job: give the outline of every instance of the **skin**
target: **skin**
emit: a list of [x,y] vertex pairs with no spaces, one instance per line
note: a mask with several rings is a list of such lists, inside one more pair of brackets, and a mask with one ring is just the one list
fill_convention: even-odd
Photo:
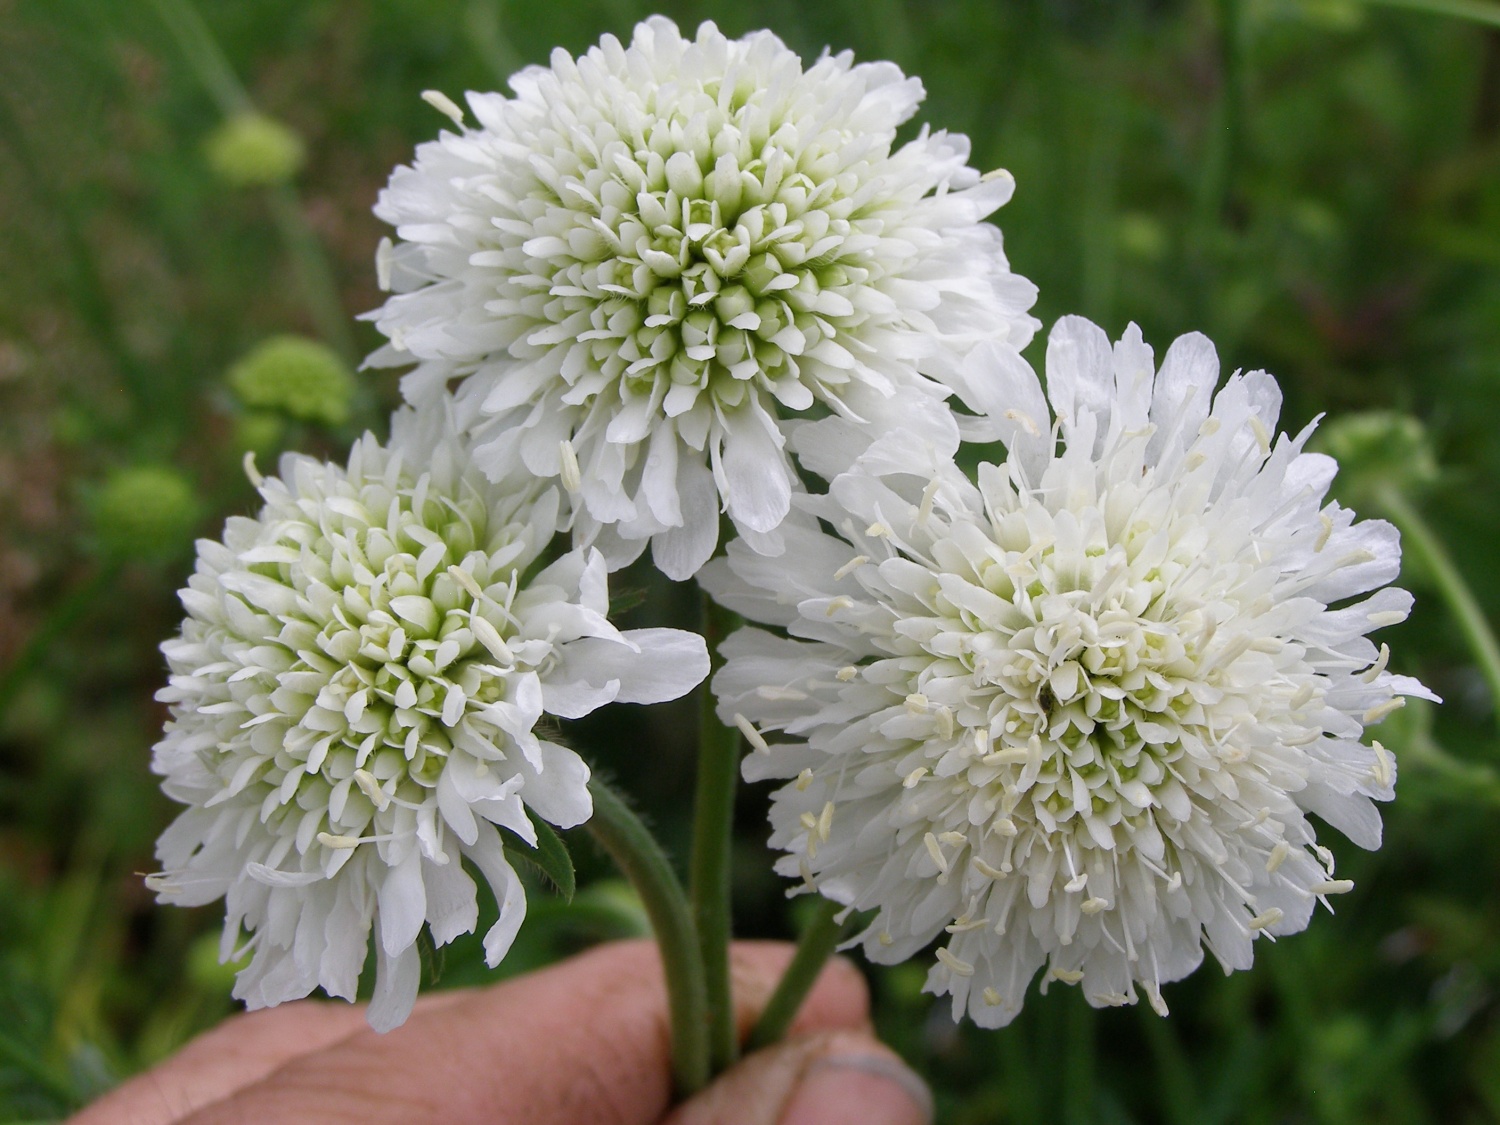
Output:
[[[316,1122],[323,1125],[834,1125],[923,1125],[931,1120],[930,1101],[918,1078],[872,1036],[865,983],[853,966],[837,958],[824,970],[784,1042],[747,1058],[691,1101],[672,1107],[667,1005],[658,955],[649,942],[607,944],[542,971],[485,988],[424,996],[405,1025],[383,1036],[367,1029],[362,1007],[309,1000],[233,1017],[75,1116],[67,1125],[249,1125],[261,1122]],[[737,1016],[742,1037],[747,1035],[792,953],[780,943],[738,943],[731,952]]]

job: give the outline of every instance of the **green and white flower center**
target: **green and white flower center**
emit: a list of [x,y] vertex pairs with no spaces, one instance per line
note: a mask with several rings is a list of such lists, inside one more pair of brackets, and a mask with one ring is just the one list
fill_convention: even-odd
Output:
[[[955,796],[1001,837],[1066,834],[1080,847],[1114,849],[1117,837],[1158,821],[1177,823],[1191,816],[1190,793],[1237,793],[1234,777],[1248,757],[1247,718],[1254,718],[1256,740],[1294,744],[1322,734],[1308,706],[1316,701],[1315,675],[1261,617],[1268,608],[1237,580],[1251,571],[1205,547],[1201,527],[1156,529],[1141,521],[1111,529],[1106,524],[1107,499],[1083,516],[1084,542],[1065,547],[1053,539],[1047,516],[1001,513],[989,559],[939,572],[934,594],[922,601],[899,595],[891,608],[902,618],[896,641],[901,666],[910,670],[906,708],[930,724],[919,731],[921,765],[903,758],[898,769],[953,778]],[[938,542],[933,555],[953,561],[963,554]]]
[[840,156],[854,138],[840,131],[800,137],[797,124],[768,114],[757,98],[721,110],[712,84],[654,122],[649,134],[609,143],[597,154],[574,150],[557,198],[537,200],[531,235],[519,256],[503,253],[498,293],[534,308],[556,328],[534,330],[527,342],[571,349],[576,341],[587,345],[588,364],[580,354],[564,369],[584,402],[608,384],[624,383],[629,394],[663,395],[677,386],[707,390],[724,406],[738,406],[751,379],[768,388],[799,378],[798,356],[814,355],[838,369],[852,366],[842,347],[876,309],[894,311],[891,301],[871,295],[886,273],[904,263],[879,254],[882,210],[904,201],[871,192],[860,174],[869,168]]
[[478,498],[440,499],[407,480],[347,485],[345,494],[303,504],[317,519],[290,518],[271,523],[271,534],[242,556],[250,567],[224,583],[253,607],[274,613],[280,622],[266,643],[232,650],[244,669],[226,685],[254,717],[236,737],[250,740],[254,753],[218,753],[214,759],[231,795],[253,781],[263,794],[262,818],[282,831],[296,834],[301,851],[314,839],[332,849],[348,848],[389,828],[402,809],[421,805],[436,786],[458,739],[467,737],[471,750],[476,723],[484,732],[488,757],[500,755],[506,736],[483,719],[486,708],[508,698],[510,677],[531,670],[508,644],[518,577],[513,562],[524,546],[507,528],[493,529]]
[[1167,777],[1167,765],[1183,754],[1183,736],[1203,739],[1204,704],[1219,696],[1214,673],[1204,668],[1203,641],[1211,632],[1202,608],[1178,614],[1159,577],[1155,583],[1123,581],[1129,564],[1118,546],[1103,554],[1077,560],[1066,580],[1060,579],[1057,554],[1049,548],[1032,560],[992,569],[991,592],[1010,601],[1011,611],[1000,630],[977,632],[962,660],[973,680],[958,721],[978,731],[970,781],[997,793],[1000,815],[1010,815],[1023,800],[1049,829],[1078,815],[1104,815],[1110,820],[1150,808],[1153,789]]

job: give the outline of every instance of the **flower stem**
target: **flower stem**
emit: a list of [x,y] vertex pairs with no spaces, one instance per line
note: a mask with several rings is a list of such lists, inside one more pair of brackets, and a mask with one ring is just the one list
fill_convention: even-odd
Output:
[[677,1096],[684,1098],[704,1087],[710,1078],[705,987],[694,922],[680,883],[661,848],[644,824],[612,789],[596,776],[589,783],[595,810],[585,826],[632,883],[639,894],[650,919],[663,963],[672,1029],[672,1062]]
[[839,918],[846,908],[825,899],[820,899],[817,913],[801,936],[794,956],[749,1037],[746,1049],[753,1050],[774,1044],[783,1037],[826,962],[833,952],[848,924],[848,918]]
[[1421,515],[1397,489],[1387,486],[1378,491],[1377,500],[1401,531],[1409,547],[1422,558],[1454,616],[1477,661],[1489,690],[1492,710],[1500,717],[1500,645],[1485,615],[1440,538]]
[[[728,1068],[739,1054],[731,991],[728,948],[732,935],[731,888],[731,855],[734,802],[741,750],[739,732],[725,727],[715,715],[713,694],[706,682],[701,689],[698,770],[689,886],[707,987],[710,1028],[710,1058],[714,1074]],[[716,605],[705,593],[703,615],[704,631],[715,672],[722,662],[717,656],[718,645],[738,624],[738,616]]]
[[200,81],[226,117],[253,111],[253,106],[248,95],[201,16],[189,0],[153,0],[153,5],[175,39],[187,60],[197,73]]
[[289,184],[279,184],[269,192],[271,210],[283,242],[291,259],[299,287],[308,305],[308,312],[320,336],[349,363],[357,365],[360,358],[328,257],[306,217],[298,194]]
[[1500,27],[1500,11],[1495,5],[1484,0],[1364,0],[1365,3],[1401,8],[1430,15],[1470,20],[1493,27]]
[[[273,185],[269,192],[269,205],[315,327],[326,343],[352,364],[358,362],[359,355],[327,255],[304,214],[298,194],[290,184]],[[205,21],[190,0],[153,0],[156,10],[173,35],[202,84],[227,119],[256,111],[253,103]]]

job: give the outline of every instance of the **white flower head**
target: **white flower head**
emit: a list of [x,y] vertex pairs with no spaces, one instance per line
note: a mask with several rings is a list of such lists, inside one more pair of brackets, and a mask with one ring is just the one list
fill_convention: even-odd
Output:
[[1254,938],[1301,931],[1318,901],[1349,889],[1314,834],[1311,812],[1366,849],[1379,846],[1382,825],[1372,802],[1393,797],[1394,763],[1383,747],[1361,743],[1362,732],[1413,695],[1433,698],[1416,680],[1391,674],[1367,632],[1404,619],[1412,599],[1387,585],[1400,569],[1396,530],[1323,500],[1336,464],[1302,449],[1310,430],[1273,440],[1281,393],[1266,373],[1237,374],[1214,396],[1220,368],[1211,342],[1195,334],[1177,340],[1158,369],[1134,325],[1114,347],[1095,325],[1068,317],[1050,335],[1046,399],[1033,371],[998,349],[975,355],[971,373],[991,386],[1010,449],[1005,465],[980,465],[977,486],[953,465],[952,452],[898,432],[877,443],[806,510],[824,522],[789,526],[786,557],[764,560],[731,543],[729,559],[704,569],[703,582],[726,604],[789,635],[748,628],[730,637],[715,687],[722,715],[752,729],[764,748],[746,758],[746,777],[795,779],[774,795],[772,845],[787,851],[778,868],[835,901],[878,913],[859,940],[872,960],[893,963],[942,940],[927,986],[984,1027],[1002,1026],[1016,1016],[1033,976],[1079,984],[1092,1005],[1132,1003],[1140,990],[1163,1013],[1161,986],[1194,970],[1206,945],[1228,971],[1250,966]]
[[1035,286],[1009,271],[998,230],[982,220],[1009,199],[1013,181],[1004,172],[985,177],[967,165],[969,142],[960,135],[927,132],[893,151],[895,132],[917,109],[923,88],[891,63],[854,64],[849,53],[823,56],[808,68],[769,31],[731,40],[705,22],[691,41],[659,16],[639,25],[628,48],[610,35],[577,60],[559,49],[547,68],[531,67],[510,79],[515,96],[469,93],[472,128],[456,105],[436,94],[460,128],[418,148],[414,165],[397,169],[375,208],[402,240],[382,247],[380,276],[393,295],[372,317],[391,343],[371,357],[373,365],[419,364],[402,385],[413,402],[455,379],[467,423],[482,435],[475,454],[493,475],[519,464],[578,493],[577,541],[599,543],[617,566],[638,555],[649,538],[659,568],[675,579],[693,574],[717,544],[719,505],[760,549],[775,553],[794,478],[778,420],[819,404],[862,419],[896,397],[924,401],[971,393],[960,360],[979,340],[1023,347],[1038,325],[1028,314]]
[[228,900],[221,955],[233,956],[244,938],[253,955],[234,990],[252,1009],[303,996],[316,987],[353,1000],[374,926],[378,974],[368,1020],[381,1031],[403,1022],[417,993],[421,963],[416,941],[424,922],[438,945],[475,929],[477,888],[464,860],[491,886],[501,915],[483,941],[491,966],[504,956],[525,914],[524,890],[508,862],[499,827],[536,844],[533,816],[565,829],[590,817],[589,769],[575,752],[538,734],[543,715],[576,718],[613,699],[645,703],[674,698],[701,681],[709,666],[701,637],[672,630],[617,631],[609,622],[605,563],[597,551],[573,551],[533,574],[557,528],[558,494],[546,484],[493,483],[475,470],[443,400],[397,416],[389,448],[366,435],[343,467],[289,454],[278,478],[257,481],[265,505],[255,518],[230,518],[221,541],[199,541],[197,569],[181,596],[187,615],[180,636],[162,646],[173,674],[158,697],[172,712],[153,764],[168,795],[188,806],[157,843],[162,872],[149,880],[162,901],[188,905]]

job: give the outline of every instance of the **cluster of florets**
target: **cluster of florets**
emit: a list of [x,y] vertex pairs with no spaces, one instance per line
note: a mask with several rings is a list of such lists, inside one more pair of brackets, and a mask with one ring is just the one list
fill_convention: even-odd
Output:
[[[538,820],[566,829],[591,815],[588,766],[538,723],[578,717],[612,700],[655,702],[691,691],[709,669],[702,638],[668,629],[621,632],[608,622],[607,574],[651,547],[666,576],[691,578],[754,623],[726,640],[715,690],[721,715],[754,744],[745,776],[787,782],[772,797],[772,842],[800,889],[874,915],[857,940],[874,961],[901,961],[937,943],[928,986],[985,1027],[1013,1019],[1033,978],[1081,985],[1091,1004],[1152,1003],[1211,951],[1227,970],[1249,966],[1254,939],[1303,929],[1317,903],[1348,890],[1308,814],[1373,848],[1395,779],[1391,755],[1362,733],[1424,687],[1391,672],[1367,633],[1406,616],[1395,530],[1324,499],[1336,465],[1276,431],[1280,390],[1264,372],[1221,377],[1211,343],[1185,335],[1158,364],[1133,325],[1117,343],[1080,318],[1060,320],[1047,345],[1046,389],[1018,351],[1032,338],[1034,286],[1011,272],[990,215],[1010,197],[1011,178],[970,168],[965,137],[929,132],[895,145],[923,90],[895,67],[827,54],[808,67],[769,32],[730,40],[705,23],[691,41],[663,18],[511,79],[513,94],[427,95],[456,125],[394,174],[376,209],[397,231],[380,249],[379,366],[411,366],[392,442],[360,441],[345,466],[292,457],[260,488],[265,507],[201,546],[181,637],[167,644],[172,718],[154,761],[169,794],[190,807],[162,838],[155,887],[168,902],[228,901],[223,952],[252,951],[236,993],[257,1006],[323,989],[352,998],[374,928],[378,961],[373,1024],[401,1021],[417,992],[419,930],[441,944],[477,925],[475,871],[501,906],[484,946],[492,964],[504,954],[526,909],[505,840],[536,844]],[[961,439],[1002,441],[1006,456],[969,477],[955,463]],[[714,562],[723,512],[739,534]]]
[[1281,396],[1266,374],[1235,375],[1215,397],[1220,367],[1207,339],[1180,338],[1160,368],[1133,326],[1114,347],[1095,325],[1065,317],[1048,343],[1046,399],[1034,375],[991,356],[976,357],[1007,390],[1009,459],[968,478],[953,463],[957,434],[945,445],[888,434],[833,480],[827,496],[805,498],[787,557],[768,561],[736,544],[702,579],[723,602],[782,633],[747,628],[725,644],[726,666],[713,681],[723,718],[743,724],[761,746],[746,762],[747,777],[792,779],[773,796],[773,845],[788,851],[780,870],[852,909],[877,912],[859,940],[873,961],[901,961],[940,939],[928,985],[985,1027],[1010,1021],[1034,975],[1080,985],[1093,1005],[1134,1002],[1138,985],[1163,1013],[1161,986],[1195,969],[1206,945],[1227,970],[1249,967],[1253,939],[1304,929],[1316,902],[1348,890],[1306,816],[1313,812],[1366,848],[1381,841],[1375,802],[1393,796],[1394,762],[1380,746],[1360,743],[1361,731],[1425,688],[1393,673],[1365,633],[1405,618],[1411,597],[1387,586],[1400,566],[1395,529],[1323,500],[1335,465],[1301,448],[1311,431],[1272,442]]
[[485,937],[486,959],[498,964],[525,915],[525,895],[506,855],[504,833],[536,846],[535,817],[566,829],[590,816],[589,769],[575,751],[535,730],[544,715],[575,718],[615,699],[649,702],[676,697],[703,680],[709,665],[701,637],[671,630],[618,631],[608,621],[607,569],[598,551],[576,549],[537,569],[557,529],[558,496],[546,482],[491,482],[479,473],[445,403],[398,416],[388,447],[366,436],[343,467],[289,454],[278,478],[257,480],[264,505],[257,517],[230,519],[221,542],[200,541],[198,568],[181,597],[188,614],[180,636],[163,646],[173,677],[159,695],[173,713],[153,761],[168,795],[190,807],[159,841],[162,871],[150,879],[163,900],[188,905],[227,899],[222,955],[252,953],[234,992],[254,1008],[305,995],[314,987],[353,1000],[372,927],[378,928],[376,986],[369,1020],[380,1029],[402,1022],[415,997],[421,969],[416,939],[425,922],[438,945],[474,929],[478,916],[475,882],[463,869],[466,859],[493,891],[501,916]]

